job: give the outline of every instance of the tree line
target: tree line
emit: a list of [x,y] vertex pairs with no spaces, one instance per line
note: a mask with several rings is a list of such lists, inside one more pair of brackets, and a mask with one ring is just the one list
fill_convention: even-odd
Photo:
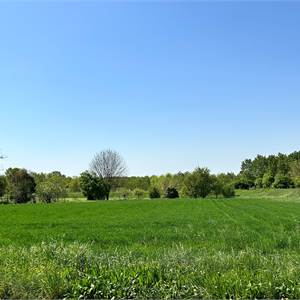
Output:
[[6,201],[15,203],[36,202],[50,203],[67,197],[72,198],[84,196],[90,200],[107,200],[111,197],[120,199],[133,198],[176,198],[181,197],[204,198],[210,195],[217,197],[233,197],[236,189],[271,188],[289,188],[300,187],[300,152],[294,152],[288,155],[282,154],[266,156],[258,155],[253,160],[247,159],[242,162],[239,174],[230,173],[214,175],[206,168],[197,168],[191,172],[179,172],[175,174],[169,174],[158,176],[126,176],[126,164],[118,152],[110,150],[105,150],[96,154],[90,165],[89,170],[85,171],[78,177],[68,177],[56,171],[47,174],[31,172],[24,169],[14,168],[7,169],[4,176],[0,176],[0,197]]

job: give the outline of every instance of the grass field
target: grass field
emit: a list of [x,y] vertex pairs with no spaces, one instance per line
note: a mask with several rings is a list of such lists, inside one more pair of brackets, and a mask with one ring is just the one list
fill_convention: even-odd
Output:
[[190,199],[170,200],[139,200],[44,204],[4,205],[0,206],[0,297],[27,298],[43,297],[50,298],[74,297],[93,298],[279,298],[300,298],[300,202],[293,196],[291,201],[281,201],[281,198],[259,199],[252,196],[242,195],[236,199],[216,199],[194,200]]

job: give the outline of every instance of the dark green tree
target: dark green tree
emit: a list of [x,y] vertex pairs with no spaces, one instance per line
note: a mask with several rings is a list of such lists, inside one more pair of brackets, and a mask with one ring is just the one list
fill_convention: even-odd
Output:
[[0,176],[0,198],[4,196],[6,191],[7,184],[6,177],[4,176]]
[[165,194],[165,198],[173,199],[178,198],[179,198],[179,194],[176,188],[174,187],[168,187]]
[[149,197],[152,199],[160,198],[161,194],[160,196],[160,192],[158,188],[156,187],[151,187],[149,193]]
[[80,186],[84,196],[86,196],[88,200],[103,200],[107,198],[108,196],[109,191],[109,187],[108,186],[104,180],[87,171],[81,174],[80,179]]
[[186,178],[185,183],[187,190],[189,196],[196,198],[200,197],[204,198],[209,195],[209,194],[212,190],[213,181],[211,176],[210,173],[209,169],[205,168],[198,168],[193,172]]
[[36,185],[33,176],[26,171],[25,169],[14,168],[10,168],[5,172],[7,183],[7,193],[10,200],[11,201],[15,203],[25,203],[33,199],[34,194]]

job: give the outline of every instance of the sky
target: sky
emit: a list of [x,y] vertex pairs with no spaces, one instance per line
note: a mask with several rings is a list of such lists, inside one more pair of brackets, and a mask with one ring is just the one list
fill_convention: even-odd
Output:
[[115,149],[122,155],[128,166],[128,175],[148,175],[191,170],[198,166],[207,167],[214,173],[234,171],[238,172],[242,160],[261,154],[289,153],[300,149],[300,30],[300,2],[229,2],[117,1],[111,2],[99,1],[31,1],[0,1],[0,148],[7,157],[2,163],[3,169],[10,167],[20,167],[39,172],[48,172],[56,170],[68,175],[78,175],[88,168],[93,155],[103,149]]

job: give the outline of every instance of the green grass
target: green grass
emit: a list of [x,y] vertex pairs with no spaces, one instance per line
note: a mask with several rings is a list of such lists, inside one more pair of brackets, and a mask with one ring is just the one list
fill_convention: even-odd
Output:
[[0,297],[25,298],[43,297],[48,298],[76,297],[95,298],[224,298],[300,298],[300,201],[278,201],[281,199],[257,199],[240,195],[246,198],[194,200],[190,199],[170,200],[144,200],[60,203],[50,204],[0,205]]

